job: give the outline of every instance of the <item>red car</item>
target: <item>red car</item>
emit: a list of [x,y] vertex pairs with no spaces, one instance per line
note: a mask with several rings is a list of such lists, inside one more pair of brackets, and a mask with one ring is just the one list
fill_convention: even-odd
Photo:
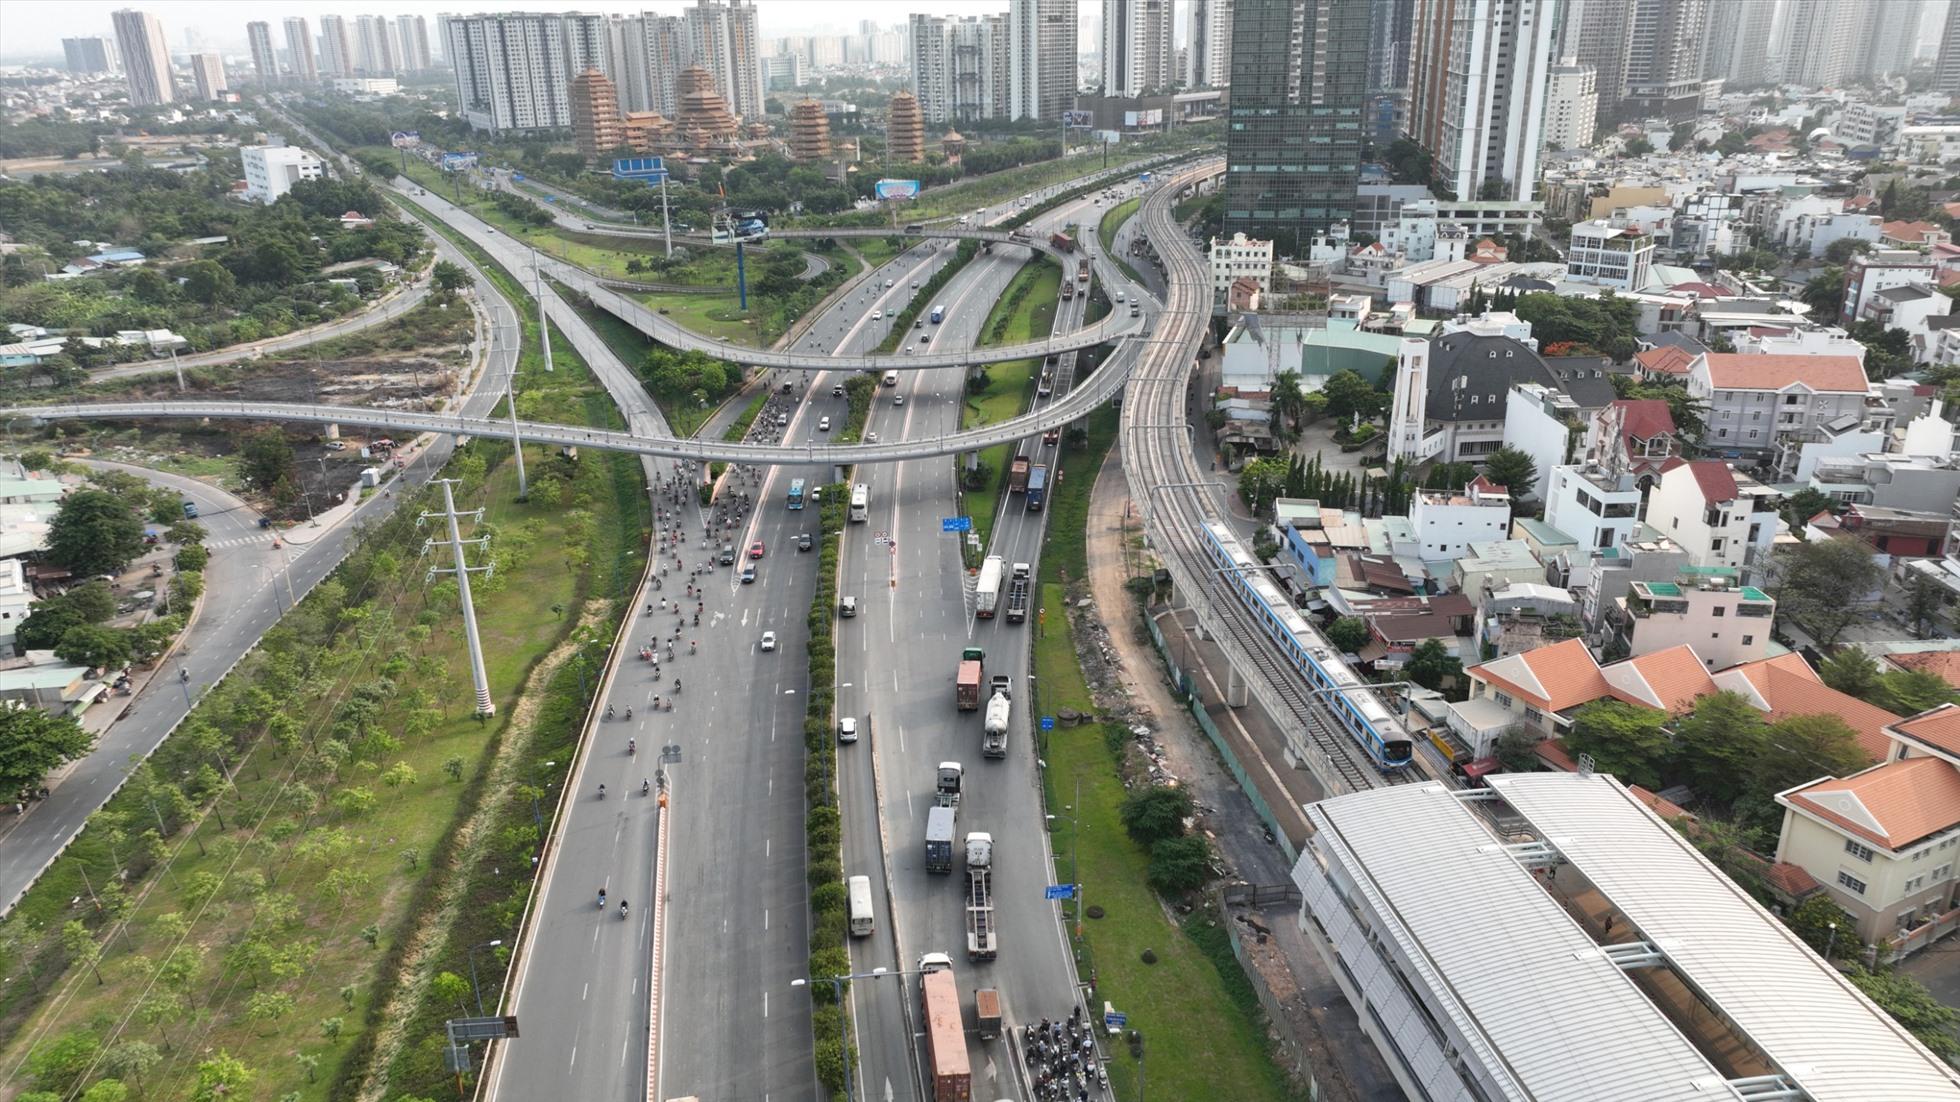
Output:
[[765,556],[765,546],[763,541],[758,540],[751,544],[748,550],[748,554],[751,559],[759,559]]

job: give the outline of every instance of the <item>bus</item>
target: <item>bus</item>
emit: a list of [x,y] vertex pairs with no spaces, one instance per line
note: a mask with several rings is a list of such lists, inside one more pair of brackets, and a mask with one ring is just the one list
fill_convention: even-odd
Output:
[[792,510],[800,510],[804,508],[805,496],[805,479],[793,479],[788,489],[787,507]]
[[946,314],[947,307],[942,304],[934,307],[931,312],[930,317],[931,323],[936,324],[942,323]]
[[857,483],[852,490],[849,509],[849,521],[853,523],[862,523],[868,521],[869,499],[869,489],[867,484]]

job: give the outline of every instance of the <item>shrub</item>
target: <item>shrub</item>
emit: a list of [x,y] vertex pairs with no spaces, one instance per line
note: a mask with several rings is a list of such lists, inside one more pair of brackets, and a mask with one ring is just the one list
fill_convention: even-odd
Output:
[[1127,833],[1140,844],[1150,846],[1161,840],[1180,837],[1185,834],[1184,820],[1191,815],[1193,808],[1192,798],[1186,789],[1155,786],[1132,791],[1123,801],[1119,813]]
[[1152,888],[1163,894],[1170,895],[1192,891],[1203,885],[1209,874],[1209,846],[1199,835],[1161,839],[1152,845],[1147,880]]

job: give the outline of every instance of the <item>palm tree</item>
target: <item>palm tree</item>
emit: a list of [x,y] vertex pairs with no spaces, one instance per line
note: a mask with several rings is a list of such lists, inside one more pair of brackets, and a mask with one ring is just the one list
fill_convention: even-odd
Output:
[[1283,423],[1297,432],[1304,421],[1307,405],[1301,385],[1301,376],[1297,371],[1285,370],[1275,376],[1272,389],[1271,406],[1275,421],[1276,435]]

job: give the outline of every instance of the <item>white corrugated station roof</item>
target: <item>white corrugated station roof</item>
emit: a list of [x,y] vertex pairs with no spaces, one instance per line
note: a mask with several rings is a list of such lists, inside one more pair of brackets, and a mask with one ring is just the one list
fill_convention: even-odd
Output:
[[1714,1005],[1814,1102],[1868,1102],[1893,1099],[1929,1102],[1960,1098],[1960,1077],[1748,895],[1697,853],[1689,842],[1608,777],[1555,774],[1520,774],[1489,777],[1490,786],[1611,901],[1634,929],[1666,955],[1676,971]]

